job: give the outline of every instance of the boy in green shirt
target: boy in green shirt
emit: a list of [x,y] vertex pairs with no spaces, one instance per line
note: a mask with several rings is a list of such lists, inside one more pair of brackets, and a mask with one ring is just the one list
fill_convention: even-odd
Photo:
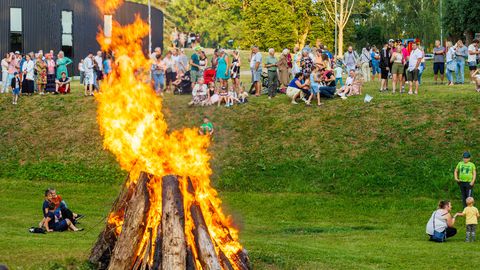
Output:
[[476,168],[474,164],[470,160],[471,156],[469,152],[464,152],[463,157],[463,161],[458,163],[454,172],[455,181],[457,182],[460,188],[462,194],[462,198],[463,206],[467,207],[466,200],[468,197],[473,197],[473,188],[475,183],[476,177]]
[[199,131],[201,135],[212,135],[214,131],[213,126],[213,124],[209,121],[208,117],[205,116],[203,120],[203,124],[200,126],[200,130]]

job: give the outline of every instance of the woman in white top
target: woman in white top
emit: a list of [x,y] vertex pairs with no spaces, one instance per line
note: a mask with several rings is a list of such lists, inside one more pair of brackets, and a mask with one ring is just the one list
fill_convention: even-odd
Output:
[[454,73],[456,68],[455,57],[455,49],[451,41],[447,41],[446,44],[446,52],[447,50],[446,57],[446,74],[448,82],[447,86],[451,86],[454,85],[453,80],[453,74],[451,73]]
[[31,95],[34,93],[34,63],[30,55],[27,54],[25,57],[26,60],[22,67],[23,78],[22,87],[22,94]]
[[443,233],[445,238],[449,238],[454,236],[457,232],[456,228],[453,227],[455,223],[455,217],[451,216],[450,212],[452,208],[450,201],[444,200],[445,201],[440,201],[438,205],[438,209],[433,212],[426,226],[426,233],[430,236],[430,240],[433,240],[433,237],[436,231],[438,233]]
[[402,79],[403,75],[404,65],[404,58],[402,52],[401,46],[397,46],[391,56],[390,62],[393,63],[391,72],[393,81],[392,86],[392,93],[395,95],[397,82],[398,82],[400,88],[401,86]]
[[2,75],[1,80],[3,84],[2,85],[0,89],[1,94],[2,93],[6,93],[8,90],[7,86],[11,83],[9,82],[7,82],[8,76],[8,69],[10,58],[10,54],[7,53],[3,59],[1,61],[1,69]]

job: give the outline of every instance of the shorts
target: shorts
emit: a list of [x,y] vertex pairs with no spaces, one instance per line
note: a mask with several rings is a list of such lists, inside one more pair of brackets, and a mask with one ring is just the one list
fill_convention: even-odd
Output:
[[291,86],[287,87],[286,94],[288,97],[292,98],[298,94],[298,93],[302,91],[301,90],[297,88],[293,87],[289,87]]
[[385,68],[381,68],[381,79],[388,79],[389,72],[386,67]]
[[13,95],[19,95],[20,93],[20,88],[14,88],[12,91]]
[[94,85],[95,83],[94,75],[93,72],[87,72],[89,73],[85,73],[84,84],[85,85]]
[[199,71],[195,70],[190,70],[190,74],[191,80],[193,83],[197,82],[200,76],[199,75]]
[[399,63],[393,63],[392,70],[392,75],[402,75],[404,71],[404,67],[403,64]]
[[445,63],[441,62],[436,62],[438,63],[434,63],[433,66],[434,73],[436,76],[439,72],[442,76],[444,74],[445,68]]
[[252,73],[252,82],[259,82],[261,80],[262,70],[263,69],[260,69],[256,71],[252,69],[251,71]]
[[414,81],[418,81],[419,70],[417,69],[416,69],[412,71],[407,71],[407,80],[411,82]]
[[60,221],[56,223],[55,224],[53,230],[59,232],[65,231],[68,230],[68,225],[66,220],[61,220],[63,221]]
[[470,61],[472,62],[468,62],[469,70],[471,71],[475,71],[477,69],[476,62],[474,61]]
[[167,85],[176,80],[177,74],[176,72],[167,72],[166,75],[166,83]]

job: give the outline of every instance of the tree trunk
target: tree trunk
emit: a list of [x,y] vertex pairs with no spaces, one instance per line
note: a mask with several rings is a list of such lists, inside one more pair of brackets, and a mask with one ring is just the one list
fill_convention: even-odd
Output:
[[167,270],[186,269],[186,243],[184,229],[184,220],[183,197],[179,188],[179,182],[175,176],[163,176],[162,191],[162,196],[163,200],[162,205],[162,269]]
[[338,55],[342,56],[343,58],[343,51],[344,53],[343,48],[344,44],[343,43],[343,34],[344,28],[339,26],[338,27]]
[[127,270],[132,268],[134,261],[136,252],[139,244],[145,231],[145,222],[149,208],[148,190],[147,187],[148,178],[145,174],[137,183],[135,190],[129,203],[125,211],[124,221],[120,235],[113,251],[113,253],[108,270]]

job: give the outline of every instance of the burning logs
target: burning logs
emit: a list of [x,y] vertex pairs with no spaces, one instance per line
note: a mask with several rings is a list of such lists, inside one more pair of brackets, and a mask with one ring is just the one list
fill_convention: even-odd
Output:
[[[182,179],[188,182],[188,189],[182,194],[183,183],[175,176],[167,176],[160,178],[142,173],[137,181],[124,189],[114,204],[106,228],[100,235],[90,255],[90,261],[99,269],[120,270],[146,270],[209,269],[213,270],[228,269],[236,269],[247,270],[252,268],[245,250],[241,249],[233,253],[221,245],[222,238],[228,241],[234,241],[226,225],[216,224],[226,235],[215,239],[205,217],[211,217],[205,215],[214,215],[213,210],[203,211],[200,203],[195,200],[195,190],[189,179]],[[192,201],[186,205],[185,196]],[[190,223],[186,226],[187,219]],[[121,229],[116,227],[121,225]]]

